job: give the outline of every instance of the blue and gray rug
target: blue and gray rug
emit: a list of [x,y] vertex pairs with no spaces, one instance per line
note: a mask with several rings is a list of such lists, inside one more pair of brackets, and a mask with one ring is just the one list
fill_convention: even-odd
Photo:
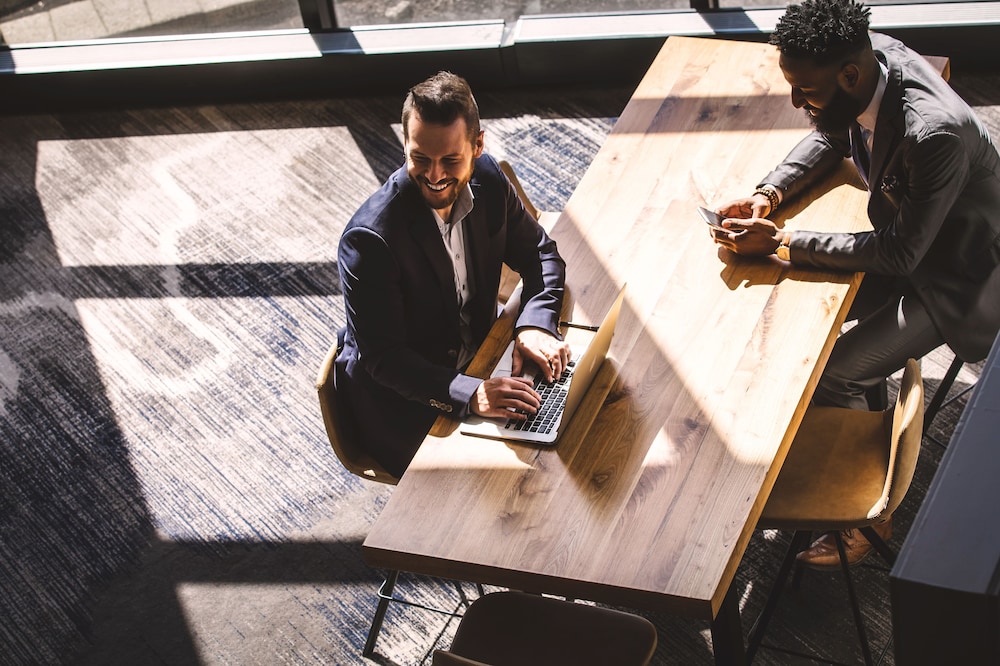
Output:
[[[335,259],[340,231],[356,208],[400,162],[399,99],[385,98],[5,118],[0,125],[0,664],[113,663],[356,663],[364,641],[380,577],[360,560],[360,544],[391,489],[363,481],[342,470],[326,439],[314,391],[315,372],[344,317]],[[623,105],[629,91],[601,91],[564,99],[556,95],[483,97],[489,151],[512,160],[541,208],[560,209]],[[420,662],[446,620],[412,612],[402,628],[384,633],[378,650],[400,663]],[[409,594],[454,605],[456,597],[448,584],[423,580]]]
[[[359,664],[381,574],[364,565],[359,547],[392,488],[360,480],[342,469],[327,442],[314,390],[315,374],[344,317],[335,261],[339,233],[359,204],[401,163],[398,97],[6,117],[0,121],[0,664]],[[632,91],[574,89],[481,94],[487,150],[512,162],[537,207],[561,210]],[[808,575],[799,594],[787,595],[770,632],[776,642],[850,661],[860,656],[839,578]],[[446,644],[455,624],[446,617],[392,605],[375,659],[385,664],[424,664],[434,644]],[[708,624],[647,613],[660,635],[655,664],[712,663]],[[737,577],[745,611],[755,615],[786,540],[781,534],[755,534]],[[886,572],[861,570],[858,577],[872,644],[886,646],[891,636]],[[898,547],[940,457],[940,448],[926,443],[912,491],[896,520]],[[404,579],[403,594],[416,601],[454,608],[459,599],[448,582]],[[929,391],[952,358],[946,353],[923,364]],[[944,440],[960,412],[952,410],[934,424]],[[788,664],[788,655],[764,651],[756,663]],[[999,112],[983,107],[994,125]]]

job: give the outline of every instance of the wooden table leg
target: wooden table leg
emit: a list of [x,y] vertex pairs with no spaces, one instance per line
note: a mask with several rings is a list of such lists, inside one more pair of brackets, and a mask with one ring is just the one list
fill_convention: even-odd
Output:
[[735,584],[731,584],[730,588],[715,618],[711,624],[711,629],[715,662],[719,666],[729,666],[742,665],[745,661],[745,651],[739,607],[739,599]]

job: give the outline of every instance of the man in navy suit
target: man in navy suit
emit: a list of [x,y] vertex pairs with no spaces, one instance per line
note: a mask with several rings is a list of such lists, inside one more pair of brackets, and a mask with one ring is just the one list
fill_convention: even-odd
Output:
[[489,417],[511,417],[513,408],[534,412],[540,401],[528,380],[517,377],[482,380],[462,373],[497,318],[497,295],[503,262],[519,273],[523,281],[521,308],[515,325],[514,376],[526,362],[537,364],[549,382],[560,375],[570,359],[570,350],[559,334],[558,325],[564,291],[565,267],[554,242],[528,212],[494,158],[485,153],[478,108],[466,80],[443,71],[412,88],[405,98],[402,115],[405,163],[353,216],[340,239],[338,259],[348,324],[344,346],[336,361],[335,378],[341,413],[349,414],[359,444],[396,477],[401,476],[436,417],[443,412],[459,419],[470,412]]
[[[868,410],[867,395],[912,358],[919,358],[946,342],[965,362],[984,359],[1000,329],[1000,156],[973,111],[919,55],[893,38],[868,31],[870,10],[852,0],[809,0],[787,8],[770,40],[780,50],[780,67],[791,88],[792,104],[805,110],[815,128],[757,187],[754,195],[718,207],[730,231],[716,232],[716,242],[742,255],[775,254],[794,265],[867,272],[848,318],[859,323],[838,338],[813,398],[814,403]],[[845,157],[852,157],[869,192],[868,214],[874,231],[858,233],[823,233],[781,230],[764,217],[838,166]],[[825,535],[799,556],[800,561],[817,566],[839,565],[834,538]],[[849,564],[861,561],[873,548],[859,532],[845,533]],[[889,522],[876,526],[886,538],[890,531]]]

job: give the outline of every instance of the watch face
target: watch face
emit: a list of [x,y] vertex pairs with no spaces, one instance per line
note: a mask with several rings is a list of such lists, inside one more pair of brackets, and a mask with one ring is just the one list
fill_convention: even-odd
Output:
[[789,247],[785,245],[779,245],[775,252],[779,259],[785,261],[789,261],[790,259]]

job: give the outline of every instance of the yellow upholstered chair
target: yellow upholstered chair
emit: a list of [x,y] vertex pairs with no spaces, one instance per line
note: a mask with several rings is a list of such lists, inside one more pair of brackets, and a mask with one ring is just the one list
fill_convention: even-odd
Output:
[[[344,328],[338,332],[338,340],[329,350],[318,372],[316,386],[321,410],[328,438],[337,457],[347,470],[366,479],[396,486],[399,479],[386,470],[361,448],[354,431],[351,415],[344,412],[337,400],[334,373],[334,362],[343,343]],[[374,648],[390,602],[397,602],[436,612],[457,615],[451,611],[420,605],[392,595],[400,572],[393,570],[388,572],[378,591],[379,600],[363,652],[363,656],[370,657],[374,652]],[[456,580],[455,585],[462,603],[468,607],[469,602],[461,585]],[[483,587],[477,586],[481,596]]]
[[496,592],[481,597],[472,603],[462,619],[449,650],[435,650],[432,666],[556,666],[561,665],[586,666],[644,666],[649,663],[657,644],[656,628],[645,618],[626,612],[519,592]]
[[[551,230],[559,216],[559,212],[540,211],[531,203],[510,163],[505,160],[499,162],[502,170],[510,180],[528,212],[532,215],[547,232]],[[500,286],[498,292],[498,301],[500,305],[505,304],[520,282],[520,276],[505,264],[502,269]]]
[[323,419],[328,438],[337,457],[347,470],[363,478],[393,485],[398,484],[398,478],[387,471],[361,448],[353,431],[350,415],[341,415],[336,395],[334,376],[334,362],[342,342],[338,339],[337,343],[330,348],[319,370],[316,385]]
[[782,589],[794,563],[796,554],[808,546],[813,532],[834,531],[856,625],[866,663],[871,664],[871,656],[839,530],[859,529],[891,566],[896,556],[872,526],[888,519],[901,503],[911,483],[920,449],[923,423],[923,386],[919,365],[909,358],[904,370],[896,403],[891,409],[875,412],[828,407],[810,407],[805,414],[757,525],[759,529],[794,530],[792,540],[763,610],[751,630],[748,640],[747,663],[751,661],[759,646]]

